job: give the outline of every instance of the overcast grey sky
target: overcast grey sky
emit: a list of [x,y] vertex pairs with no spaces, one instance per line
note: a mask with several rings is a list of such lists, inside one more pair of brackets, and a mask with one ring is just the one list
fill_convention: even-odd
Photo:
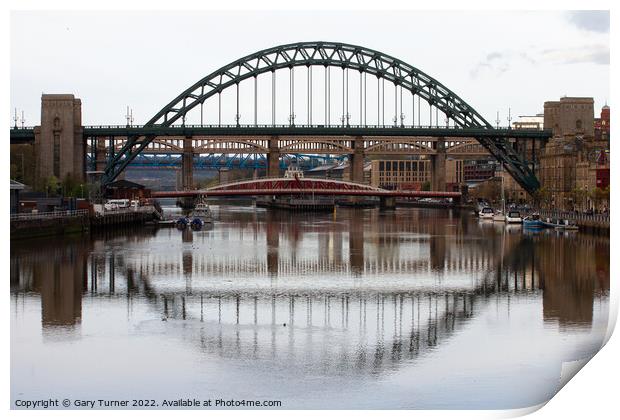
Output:
[[[434,77],[459,95],[491,122],[499,109],[504,125],[508,107],[514,116],[541,112],[545,100],[555,100],[563,96],[594,96],[596,113],[609,97],[609,14],[605,12],[510,12],[445,11],[431,12],[199,12],[12,12],[11,20],[11,109],[25,110],[26,125],[39,124],[41,93],[73,93],[82,99],[84,124],[123,124],[126,105],[133,107],[135,123],[143,123],[181,92],[204,76],[236,59],[264,48],[297,41],[338,41],[369,47],[401,59]],[[288,114],[288,100],[285,96],[279,103],[283,116]],[[250,123],[248,104],[242,111],[243,122]],[[263,108],[271,109],[268,101]]]

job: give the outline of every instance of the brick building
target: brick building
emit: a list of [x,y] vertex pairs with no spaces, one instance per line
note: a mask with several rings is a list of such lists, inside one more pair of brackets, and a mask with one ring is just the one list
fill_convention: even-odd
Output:
[[610,107],[606,104],[602,109],[599,118],[595,118],[594,123],[594,137],[595,141],[609,142],[610,124]]
[[553,137],[541,151],[537,173],[541,184],[541,196],[544,206],[565,210],[599,208],[607,204],[601,191],[608,186],[609,160],[608,146],[609,142],[609,107],[604,106],[598,123],[594,118],[594,102],[592,98],[578,98],[564,97],[559,101],[545,102],[544,128],[553,130]]
[[497,162],[495,161],[483,160],[485,161],[465,161],[463,165],[464,181],[480,181],[495,177]]
[[[420,190],[424,184],[432,182],[431,161],[427,159],[412,159],[406,160],[402,159],[400,160],[372,160],[370,167],[370,185],[392,190],[402,189],[415,190]],[[447,159],[445,163],[446,178],[446,190],[458,190],[458,186],[465,182],[463,160]]]

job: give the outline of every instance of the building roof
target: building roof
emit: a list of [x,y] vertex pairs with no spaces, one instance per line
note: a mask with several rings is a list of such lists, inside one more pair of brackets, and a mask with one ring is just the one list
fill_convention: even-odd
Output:
[[138,184],[130,181],[124,180],[119,180],[111,183],[106,186],[107,189],[144,189],[145,187],[144,185]]
[[14,180],[10,180],[10,189],[13,190],[23,190],[26,186],[26,185]]
[[337,167],[337,164],[326,164],[328,165],[323,165],[312,168],[304,172],[317,172],[331,170]]

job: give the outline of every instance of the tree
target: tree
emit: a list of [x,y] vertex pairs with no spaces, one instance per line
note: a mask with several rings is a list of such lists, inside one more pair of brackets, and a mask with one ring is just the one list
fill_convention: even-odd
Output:
[[59,181],[54,175],[51,175],[44,180],[42,184],[43,186],[44,191],[48,194],[54,195],[58,193]]
[[550,202],[551,195],[550,192],[547,187],[543,186],[537,190],[533,193],[534,203],[535,207],[540,207],[545,208],[549,206]]
[[583,205],[587,196],[587,191],[581,188],[577,187],[571,191],[570,196],[576,208],[581,209],[583,208]]
[[599,207],[602,202],[609,199],[609,189],[607,188],[603,189],[599,187],[596,187],[590,194],[591,199],[594,203],[594,208],[598,210]]
[[422,184],[421,189],[423,191],[430,191],[431,189],[431,185],[430,181],[426,181]]

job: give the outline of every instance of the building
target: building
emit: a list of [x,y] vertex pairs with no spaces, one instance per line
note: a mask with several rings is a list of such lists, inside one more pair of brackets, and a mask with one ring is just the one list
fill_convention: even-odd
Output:
[[512,123],[512,128],[515,129],[543,130],[544,124],[544,114],[537,114],[533,116],[519,116],[517,120]]
[[459,186],[464,184],[465,180],[464,173],[464,164],[463,160],[455,159],[447,159],[446,162],[446,190],[451,191],[460,191]]
[[507,203],[512,203],[521,204],[526,202],[528,198],[528,194],[514,179],[509,173],[500,166],[500,171],[499,169],[498,174],[503,183],[504,193],[505,199]]
[[136,200],[150,197],[150,190],[145,188],[145,186],[126,180],[118,180],[107,185],[105,195],[107,198],[120,199],[131,199]]
[[371,164],[371,186],[393,190],[404,189],[420,190],[424,183],[431,182],[431,161],[426,159],[413,159],[409,160],[373,160]]
[[609,207],[609,194],[610,176],[609,151],[594,151],[588,156],[579,160],[576,165],[576,185],[572,195],[572,201],[576,210],[582,211],[586,211],[590,209],[603,209]]
[[[373,186],[393,190],[421,190],[426,183],[428,187],[432,181],[431,162],[429,159],[404,159],[400,160],[373,160],[370,165],[370,184]],[[460,191],[459,186],[464,183],[465,178],[464,173],[464,161],[455,159],[447,159],[445,163],[446,178],[446,190],[455,190]]]
[[544,103],[544,129],[548,129],[553,130],[553,137],[568,137],[580,135],[589,138],[594,138],[594,102],[593,98],[577,97],[564,97],[557,101],[549,101]]
[[556,101],[545,103],[544,127],[553,130],[553,137],[541,151],[537,174],[541,183],[540,198],[543,207],[565,210],[598,209],[608,205],[609,167],[609,107],[603,108],[600,121],[596,122],[594,118],[593,98],[574,98],[566,97]]
[[599,118],[595,118],[594,123],[594,135],[595,141],[605,142],[609,142],[610,126],[610,108],[608,105],[604,105],[601,111]]
[[19,212],[20,191],[22,191],[26,186],[18,181],[10,180],[10,214],[14,214]]
[[481,161],[465,161],[463,165],[464,180],[465,182],[478,181],[482,181],[494,177],[496,169],[497,161],[483,160]]
[[34,128],[35,140],[34,144],[36,165],[36,181],[40,182],[53,176],[60,181],[70,178],[78,182],[83,182],[85,174],[85,151],[81,113],[81,101],[72,95],[60,94],[43,94],[41,100],[41,125]]

